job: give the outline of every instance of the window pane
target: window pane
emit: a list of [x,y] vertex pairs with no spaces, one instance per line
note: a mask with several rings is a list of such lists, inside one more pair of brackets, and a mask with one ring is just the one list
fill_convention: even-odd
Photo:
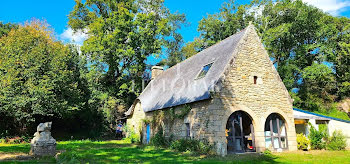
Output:
[[281,137],[281,142],[282,148],[286,148],[287,146],[286,137]]
[[273,132],[273,136],[278,136],[278,131],[277,124],[277,120],[275,119],[272,120]]
[[286,130],[285,132],[286,127],[285,129],[285,124],[283,120],[280,119],[279,122],[280,128],[281,136],[286,136]]
[[274,137],[273,140],[274,144],[274,148],[280,148],[279,145],[279,138],[278,137]]
[[272,147],[271,137],[267,137],[266,136],[265,141],[266,148],[268,148]]
[[271,132],[269,131],[265,131],[265,136],[271,136]]
[[212,66],[212,62],[211,64],[205,65],[202,69],[200,73],[198,74],[197,79],[202,78],[205,76],[211,67]]
[[186,125],[186,137],[190,137],[190,124],[188,123],[184,124]]

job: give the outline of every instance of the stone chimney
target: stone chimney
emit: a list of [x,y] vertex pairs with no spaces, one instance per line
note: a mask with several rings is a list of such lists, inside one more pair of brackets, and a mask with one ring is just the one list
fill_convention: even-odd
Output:
[[151,77],[152,75],[151,80],[153,80],[154,79],[164,71],[163,68],[164,67],[158,66],[152,66],[151,71]]

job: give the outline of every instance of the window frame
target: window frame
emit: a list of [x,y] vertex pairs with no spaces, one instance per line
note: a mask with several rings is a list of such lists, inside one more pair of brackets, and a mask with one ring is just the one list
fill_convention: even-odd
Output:
[[[205,77],[208,73],[213,65],[214,62],[211,62],[203,66],[202,67],[198,74],[197,74],[195,79],[198,80],[196,79],[201,79]],[[202,75],[201,76],[202,72],[204,72],[205,67],[206,67],[209,66],[208,70]]]
[[[277,114],[273,113],[272,115],[268,116],[266,121],[265,124],[266,126],[267,121],[269,121],[268,124],[268,125],[270,129],[270,135],[268,136],[266,135],[266,131],[264,128],[265,138],[265,143],[268,138],[272,139],[271,140],[271,144],[273,148],[273,149],[277,150],[278,149],[288,149],[288,141],[287,136],[288,138],[286,124],[284,120]],[[273,120],[276,120],[276,124],[278,132],[277,131],[277,135],[274,135],[273,130]],[[280,120],[283,121],[284,125],[284,127],[285,135],[281,135],[281,129]],[[279,148],[278,146],[276,149],[274,141],[276,137],[278,140],[278,144]],[[284,138],[286,143],[286,146],[284,147],[282,147],[282,138]],[[270,120],[268,120],[269,118]]]

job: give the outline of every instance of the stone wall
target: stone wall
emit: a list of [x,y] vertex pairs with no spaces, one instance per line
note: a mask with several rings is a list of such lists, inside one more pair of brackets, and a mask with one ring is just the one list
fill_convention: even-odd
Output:
[[141,106],[141,105],[140,101],[137,100],[134,107],[132,116],[127,119],[127,127],[130,129],[135,131],[135,133],[140,134],[142,132],[143,128],[142,129],[143,124],[143,120],[146,118],[146,114],[143,110]]
[[[290,150],[296,150],[297,148],[296,138],[293,114],[292,103],[290,96],[271,61],[258,36],[253,26],[250,25],[240,43],[231,65],[224,74],[223,83],[222,81],[223,89],[218,97],[223,100],[224,108],[229,110],[225,112],[225,117],[228,118],[230,113],[237,110],[242,110],[248,113],[253,119],[253,123],[255,131],[255,135],[257,151],[261,151],[265,150],[265,144],[264,127],[266,119],[271,113],[277,113],[284,118],[287,125],[288,145]],[[254,84],[254,76],[256,76],[256,84]]]

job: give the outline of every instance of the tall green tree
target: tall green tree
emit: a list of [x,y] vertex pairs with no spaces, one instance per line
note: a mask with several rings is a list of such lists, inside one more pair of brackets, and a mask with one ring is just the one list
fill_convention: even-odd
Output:
[[7,35],[0,38],[0,103],[1,131],[10,130],[20,133],[25,133],[31,127],[36,126],[33,125],[38,118],[49,118],[45,121],[55,118],[64,118],[72,111],[79,110],[86,101],[84,101],[84,90],[79,83],[79,72],[76,61],[77,56],[71,54],[69,48],[60,42],[55,40],[52,32],[44,22],[35,20],[31,22],[10,31]]
[[119,1],[101,0],[87,0],[84,2],[77,0],[73,10],[69,15],[69,25],[72,29],[85,31],[89,36],[81,48],[83,54],[89,56],[92,67],[105,71],[99,79],[99,83],[103,85],[103,90],[107,92],[109,96],[115,97],[116,101],[119,105],[130,105],[142,89],[142,75],[146,68],[145,60],[151,55],[159,55],[162,51],[162,47],[166,48],[169,47],[171,52],[176,52],[178,48],[175,44],[171,44],[170,39],[174,39],[175,43],[183,39],[175,32],[185,20],[184,15],[178,14],[172,14],[164,5],[163,0],[156,0],[152,1],[144,0],[123,0]]
[[340,99],[348,97],[350,97],[350,19],[345,17],[342,17],[338,18],[329,18],[334,22],[332,28],[334,35],[330,36],[328,40],[327,40],[330,45],[333,47],[328,50],[330,51],[328,54],[329,60],[333,65],[334,70],[336,74],[337,87],[338,87],[337,91],[339,98]]

